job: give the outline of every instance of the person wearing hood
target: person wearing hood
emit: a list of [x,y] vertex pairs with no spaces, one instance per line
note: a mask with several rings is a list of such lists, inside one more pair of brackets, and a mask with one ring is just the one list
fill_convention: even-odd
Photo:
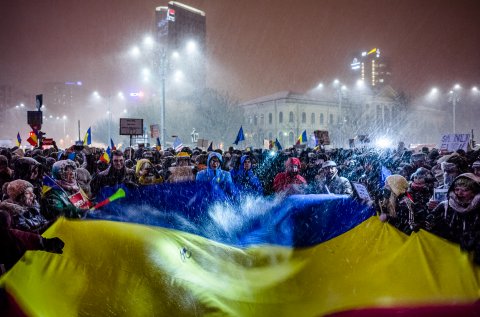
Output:
[[273,188],[276,193],[283,193],[288,195],[295,194],[304,194],[306,187],[306,181],[300,174],[300,166],[301,164],[299,159],[295,157],[289,157],[285,163],[285,171],[277,174],[274,179],[273,184]]
[[100,172],[93,177],[91,184],[92,191],[92,195],[95,197],[103,187],[107,186],[111,186],[111,187],[123,184],[126,184],[136,186],[134,181],[135,179],[135,171],[126,167],[123,153],[119,150],[114,150],[111,154],[111,159],[109,167],[105,171]]
[[161,183],[163,182],[163,178],[159,174],[149,159],[145,158],[138,160],[136,165],[135,174],[137,181],[138,185],[149,185]]
[[233,181],[238,190],[243,193],[247,193],[259,195],[263,195],[263,187],[257,176],[254,173],[252,167],[252,158],[248,155],[241,156],[239,165],[238,169],[232,169],[230,172]]
[[35,195],[37,200],[41,197],[43,176],[44,174],[42,165],[31,157],[23,157],[16,160],[14,164],[14,179],[21,179],[27,181],[33,185]]
[[13,170],[9,168],[9,161],[7,157],[3,155],[0,155],[0,188],[2,188],[4,183],[10,182],[13,178]]
[[50,222],[40,213],[40,205],[35,199],[35,195],[33,191],[33,185],[26,181],[20,179],[12,181],[7,184],[7,194],[9,198],[0,203],[0,208],[9,212],[12,219],[12,228],[37,233],[43,233],[50,224]]
[[380,219],[383,223],[387,221],[392,225],[403,232],[409,234],[418,229],[415,220],[415,216],[413,206],[414,203],[411,197],[407,192],[409,185],[408,181],[403,176],[396,174],[387,177],[385,181],[384,192],[384,199],[381,204],[382,212],[380,215]]
[[77,181],[76,174],[76,163],[73,161],[68,159],[56,162],[52,168],[52,177],[55,183],[50,188],[42,197],[41,202],[41,210],[44,216],[49,220],[55,220],[60,216],[64,216],[68,218],[80,218],[84,216],[90,206],[90,202],[87,196],[80,187]]
[[214,189],[229,195],[232,196],[236,196],[237,190],[232,180],[230,173],[221,169],[221,165],[223,161],[221,154],[216,152],[212,152],[208,155],[207,164],[207,168],[197,173],[196,178],[196,182],[208,182],[212,184]]
[[427,217],[427,230],[453,242],[459,243],[462,249],[468,251],[474,251],[474,259],[477,264],[480,264],[480,178],[472,173],[464,173],[455,178],[448,190],[447,200],[442,201]]

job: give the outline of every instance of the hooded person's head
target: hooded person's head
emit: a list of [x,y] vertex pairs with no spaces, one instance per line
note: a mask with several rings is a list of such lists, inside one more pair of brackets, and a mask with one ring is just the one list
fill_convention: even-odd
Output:
[[223,161],[222,155],[217,152],[212,152],[208,155],[207,164],[207,168],[213,170],[217,170],[221,169],[221,165]]
[[289,157],[285,163],[286,172],[291,175],[296,175],[299,173],[301,164],[299,159],[295,157]]
[[7,194],[11,200],[25,206],[31,206],[34,204],[35,196],[33,189],[33,185],[27,181],[18,179],[8,183],[7,188]]
[[400,196],[401,194],[405,194],[407,190],[409,185],[407,180],[402,176],[397,174],[395,174],[387,177],[385,183],[385,187],[388,189],[397,196]]
[[449,188],[450,198],[452,194],[453,194],[458,202],[465,205],[470,204],[475,197],[480,194],[480,177],[479,177],[472,173],[464,173],[456,177]]

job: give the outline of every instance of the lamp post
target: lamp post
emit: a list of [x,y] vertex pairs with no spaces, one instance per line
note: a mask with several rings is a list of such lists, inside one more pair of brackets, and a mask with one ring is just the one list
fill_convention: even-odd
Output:
[[452,104],[453,120],[452,119],[453,131],[454,135],[456,132],[456,105],[460,100],[459,94],[458,91],[461,88],[459,84],[456,84],[452,90],[450,90],[449,95],[449,102],[453,103]]
[[162,144],[164,148],[166,144],[166,138],[165,140],[166,133],[165,120],[165,116],[166,110],[165,112],[166,104],[166,98],[165,93],[166,89],[165,84],[166,86],[166,77],[167,63],[166,48],[162,48],[160,58],[161,56],[160,63],[160,67],[161,87],[162,91],[161,114],[160,122],[161,140],[161,144]]

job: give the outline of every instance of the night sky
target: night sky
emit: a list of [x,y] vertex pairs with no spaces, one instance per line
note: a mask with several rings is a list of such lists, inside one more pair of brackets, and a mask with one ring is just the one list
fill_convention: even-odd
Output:
[[[185,0],[184,3],[194,6],[206,12],[207,30],[208,86],[226,91],[243,101],[283,90],[306,92],[320,82],[329,82],[336,78],[344,81],[349,73],[349,64],[357,52],[378,47],[390,61],[393,73],[392,86],[397,90],[416,96],[424,95],[433,85],[447,91],[457,81],[465,87],[480,85],[480,1],[476,0],[307,0],[241,0]],[[103,89],[110,90],[129,89],[132,70],[125,53],[133,44],[140,42],[145,33],[151,33],[154,22],[154,8],[167,2],[143,0],[2,0],[0,6],[0,84],[13,84],[28,93],[37,94],[45,81],[82,80],[87,89]]]

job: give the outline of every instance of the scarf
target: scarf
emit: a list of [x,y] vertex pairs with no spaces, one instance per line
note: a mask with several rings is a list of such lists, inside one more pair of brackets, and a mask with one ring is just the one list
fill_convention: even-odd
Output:
[[459,213],[466,213],[470,212],[475,209],[479,210],[480,208],[480,194],[478,194],[474,197],[470,203],[461,203],[457,198],[454,192],[449,193],[449,198],[448,202],[449,206]]
[[64,180],[56,180],[56,182],[61,188],[67,192],[67,193],[72,194],[79,192],[80,189],[76,181],[77,180],[75,180],[71,182],[67,182]]

